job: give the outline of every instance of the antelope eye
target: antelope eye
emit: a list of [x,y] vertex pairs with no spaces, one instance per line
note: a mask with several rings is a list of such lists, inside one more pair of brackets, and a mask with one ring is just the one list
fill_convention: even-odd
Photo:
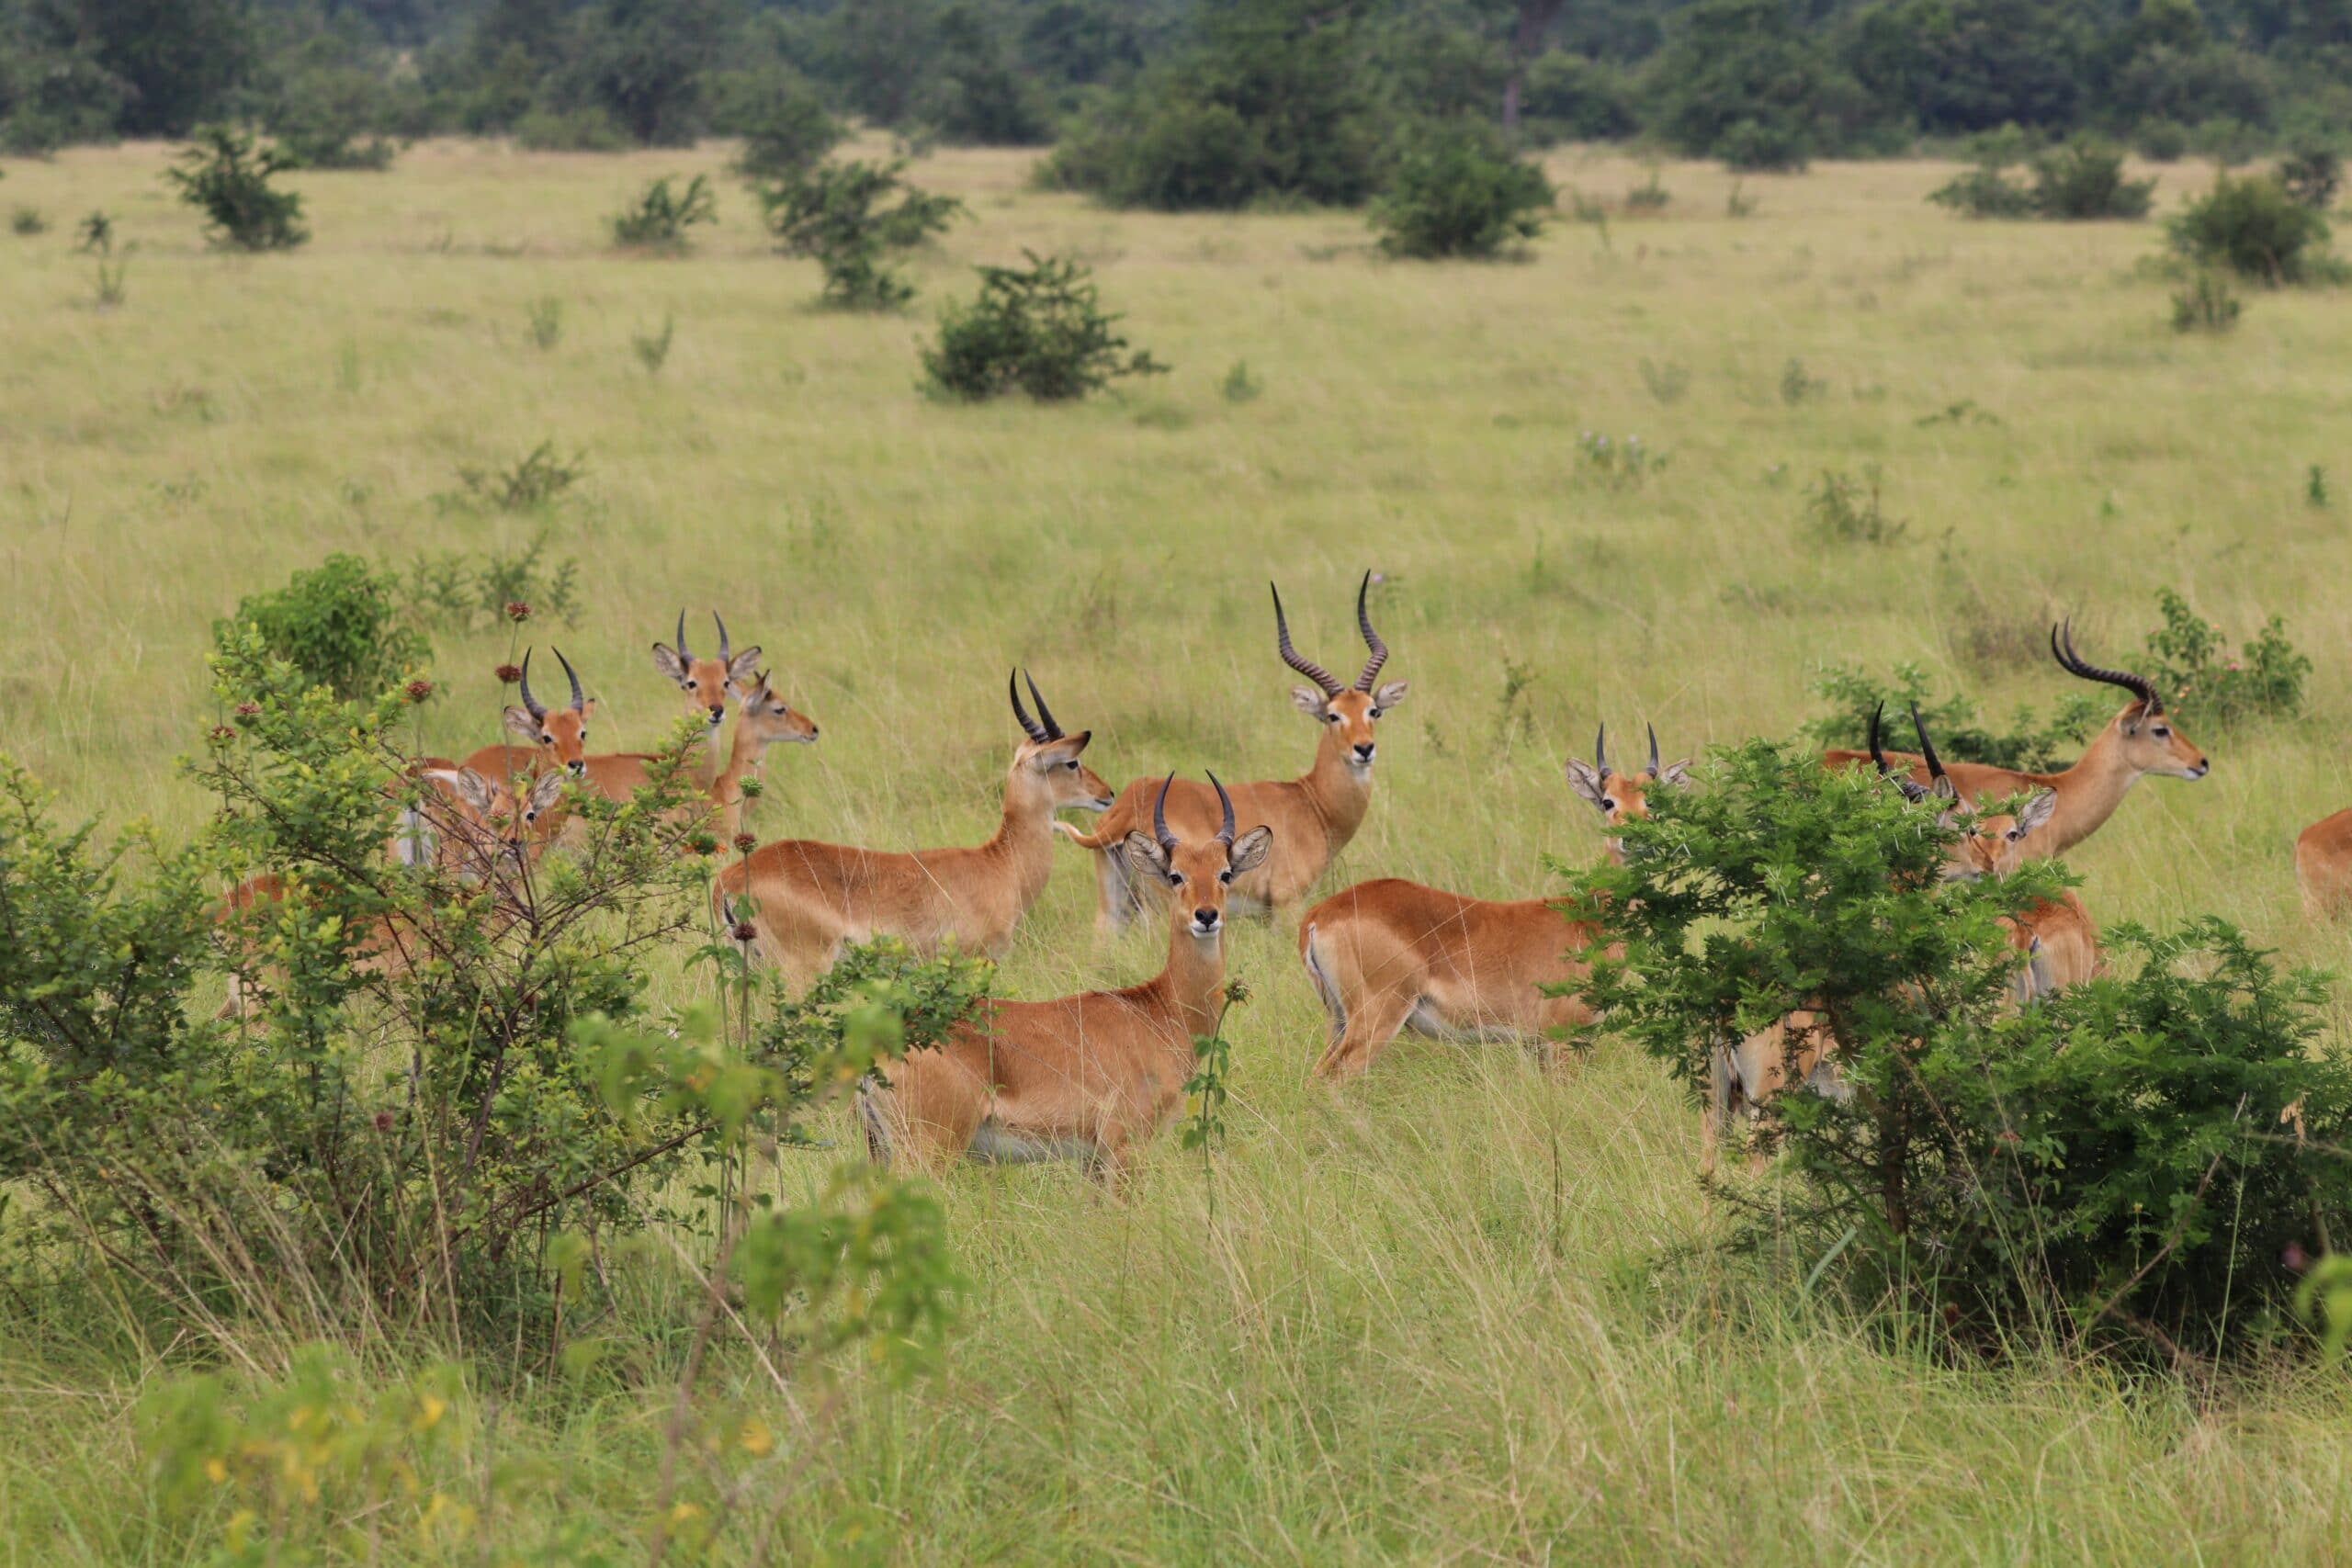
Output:
[[1180,886],[1183,885],[1185,879],[1181,873],[1171,871],[1167,874],[1170,886]]
[[1385,710],[1377,705],[1369,710],[1368,717],[1376,720],[1383,716]]
[[553,745],[553,740],[551,736],[542,732],[539,738],[542,744],[547,745]]
[[1063,765],[1069,771],[1079,771],[1080,763],[1075,760],[1069,760]]
[[1322,716],[1324,721],[1328,724],[1338,722],[1338,715],[1327,711]]
[[1619,803],[1613,798],[1604,797],[1601,803],[1604,811],[1612,811],[1618,808]]
[[2158,739],[2169,738],[2171,732],[2167,727],[2159,725],[2154,728],[2153,733]]
[[1231,884],[1234,874],[1230,868],[1219,873],[1219,882],[1225,884]]

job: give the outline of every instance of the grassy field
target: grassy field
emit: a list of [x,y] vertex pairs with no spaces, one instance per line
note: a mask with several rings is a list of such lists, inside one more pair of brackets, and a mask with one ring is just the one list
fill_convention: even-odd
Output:
[[[814,266],[774,256],[737,188],[687,259],[616,255],[602,221],[651,175],[720,167],[721,152],[568,158],[435,142],[381,175],[302,175],[315,241],[288,257],[209,253],[145,146],[9,164],[0,202],[45,211],[50,233],[0,239],[0,744],[84,812],[191,832],[206,804],[172,767],[215,719],[202,662],[212,618],[335,549],[402,564],[418,552],[523,540],[536,525],[435,505],[465,466],[509,462],[548,439],[589,470],[554,515],[553,551],[582,562],[580,624],[550,628],[603,700],[605,739],[651,742],[676,703],[646,656],[683,604],[758,642],[824,739],[775,756],[757,829],[902,849],[985,838],[1013,740],[1001,672],[1023,661],[1112,781],[1172,769],[1287,777],[1315,743],[1273,650],[1264,581],[1279,580],[1307,656],[1348,668],[1357,575],[1383,572],[1374,611],[1412,698],[1386,722],[1372,816],[1327,885],[1392,874],[1495,897],[1541,890],[1540,856],[1593,857],[1598,822],[1559,777],[1603,720],[1625,740],[1655,722],[1669,756],[1798,724],[1821,661],[1917,660],[1997,714],[2063,694],[2040,638],[2064,614],[2092,660],[2130,663],[2168,584],[2238,636],[2275,611],[2317,663],[2306,720],[2202,740],[2211,777],[2147,783],[2072,861],[2101,920],[2222,911],[2297,959],[2338,962],[2343,938],[2300,917],[2288,851],[2299,828],[2338,807],[2352,597],[2340,513],[2306,502],[2308,467],[2341,462],[2352,315],[2328,292],[2258,295],[2233,336],[2176,335],[2150,224],[1972,225],[1922,202],[1948,168],[1894,162],[1746,182],[1736,219],[1720,170],[1667,164],[1664,214],[1555,227],[1523,265],[1386,265],[1351,213],[1180,218],[1108,213],[1028,189],[1023,155],[946,152],[914,170],[972,212],[916,269],[923,298],[899,318],[817,312]],[[1695,1188],[1696,1117],[1652,1063],[1614,1048],[1550,1080],[1515,1053],[1400,1043],[1365,1084],[1335,1093],[1306,1082],[1324,1023],[1283,927],[1239,933],[1236,1134],[1215,1187],[1167,1140],[1122,1204],[1067,1169],[956,1173],[944,1189],[970,1310],[940,1377],[894,1392],[844,1371],[828,1398],[728,1371],[794,1459],[761,1482],[795,1556],[895,1560],[2312,1561],[2342,1554],[2352,1513],[2352,1395],[2340,1374],[2298,1368],[2190,1384],[2059,1362],[1969,1373],[1906,1356],[1704,1249],[1722,1231]],[[168,1562],[203,1556],[223,1521],[162,1509],[124,1414],[161,1371],[21,1301],[0,1307],[0,1562]],[[944,406],[918,394],[916,350],[940,301],[1024,248],[1078,254],[1170,374],[1082,408]],[[669,1414],[664,1391],[581,1397],[533,1384],[467,1440],[469,1473],[514,1472],[492,1557],[442,1540],[386,1539],[383,1560],[524,1560],[564,1529],[633,1558]],[[1020,936],[999,988],[1032,998],[1150,974],[1163,934],[1095,941],[1092,877],[1073,854]],[[494,739],[503,635],[441,638],[427,741],[458,751]],[[1870,465],[1905,531],[1894,546],[1823,545],[1802,521],[1809,479]],[[124,305],[101,311],[69,228],[98,207],[136,243]],[[1580,431],[1663,449],[1662,471],[1621,488],[1579,467]],[[1645,172],[1625,160],[1555,155],[1554,179],[1615,205]],[[674,1356],[682,1317],[650,1272],[638,1334]],[[675,350],[650,376],[628,341],[669,317]],[[528,311],[560,299],[561,341],[533,346]],[[2210,176],[2164,170],[2160,212]],[[1236,361],[1264,385],[1250,401],[1220,390]],[[1819,389],[1787,400],[1790,361]]]

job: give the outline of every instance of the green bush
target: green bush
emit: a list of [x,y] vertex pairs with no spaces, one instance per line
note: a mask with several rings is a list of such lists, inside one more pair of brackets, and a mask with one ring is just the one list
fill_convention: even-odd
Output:
[[2287,640],[2282,618],[2273,615],[2234,658],[2230,656],[2221,629],[2199,616],[2180,594],[2166,587],[2156,596],[2162,624],[2148,635],[2145,672],[2170,705],[2199,724],[2224,727],[2253,717],[2292,717],[2301,713],[2304,684],[2313,666]]
[[2130,180],[2123,176],[2123,153],[2096,141],[2077,141],[2037,154],[2030,163],[2033,177],[2032,206],[2036,214],[2051,220],[2077,220],[2144,218],[2151,208],[2154,180]]
[[2314,144],[2294,149],[2281,159],[2278,171],[2278,181],[2290,196],[2301,204],[2324,214],[2333,204],[2342,181],[2343,165],[2341,154],[2331,145]]
[[635,202],[608,220],[616,245],[679,254],[690,247],[690,228],[716,222],[715,195],[707,175],[697,175],[680,191],[672,190],[673,176],[657,177],[645,187]]
[[1583,141],[1614,141],[1631,136],[1640,128],[1622,75],[1611,67],[1566,51],[1554,51],[1540,56],[1527,71],[1522,97],[1522,129],[1541,134],[1547,140]]
[[1860,750],[1866,745],[1872,714],[1919,711],[1940,752],[1955,760],[2032,772],[2054,772],[2067,765],[2073,752],[2109,717],[2101,697],[2081,691],[2067,694],[2044,723],[2030,705],[2016,708],[2008,730],[1994,730],[1983,723],[1974,702],[1957,693],[1940,703],[1930,703],[1926,671],[1915,662],[1897,663],[1884,682],[1872,677],[1859,665],[1840,662],[1824,666],[1807,689],[1828,705],[1828,712],[1804,725],[1798,733],[1809,743],[1824,750]]
[[2205,919],[2163,938],[2127,925],[2109,934],[2137,963],[2020,1013],[2010,998],[2016,960],[1999,919],[2057,890],[2065,877],[2052,863],[2032,863],[2007,880],[1953,881],[1939,874],[1955,829],[1934,800],[1915,804],[1867,770],[1823,770],[1814,752],[1755,741],[1717,756],[1698,788],[1654,802],[1650,819],[1624,824],[1626,864],[1577,874],[1572,912],[1601,922],[1623,957],[1599,963],[1586,993],[1614,1032],[1637,1041],[1702,1093],[1716,1073],[1716,1043],[1746,1037],[1801,1010],[1823,1017],[1836,1041],[1830,1075],[1772,1098],[1757,1141],[1785,1156],[1786,1182],[1722,1187],[1747,1241],[1898,1321],[1897,1330],[1993,1353],[2041,1334],[2072,1344],[2242,1354],[2259,1346],[2286,1311],[2293,1284],[2283,1258],[2352,1223],[2352,1068],[2312,1051],[2325,991],[2312,975],[2282,976],[2228,925]]
[[814,87],[796,72],[779,69],[723,85],[718,129],[740,135],[743,145],[734,165],[740,175],[755,181],[775,179],[811,167],[847,137],[847,129],[826,107]]
[[1927,199],[1968,218],[2006,220],[2029,218],[2034,214],[2033,193],[2007,176],[2004,163],[1987,158],[1930,193]]
[[2199,270],[2185,286],[2172,293],[2172,325],[2178,332],[2199,331],[2218,333],[2233,330],[2242,312],[2242,301],[2224,276],[2210,270]]
[[302,197],[271,185],[272,177],[300,165],[288,152],[274,145],[258,145],[253,133],[218,125],[199,128],[164,177],[179,190],[182,200],[206,214],[208,232],[215,243],[253,253],[297,248],[310,238],[300,220]]
[[2210,194],[2191,200],[2169,223],[2169,242],[2174,251],[2194,265],[2224,269],[2274,287],[2305,282],[2322,271],[2322,254],[2330,235],[2327,221],[2311,206],[2297,200],[2274,175],[2256,175],[2235,178],[2222,173]]
[[352,66],[306,72],[291,82],[268,121],[279,146],[302,168],[380,171],[390,168],[398,149],[381,131],[390,108],[376,74]]
[[297,571],[285,588],[242,599],[233,616],[214,623],[215,649],[224,658],[252,631],[268,655],[290,665],[305,684],[322,687],[342,700],[369,699],[390,690],[430,662],[432,650],[421,635],[400,624],[395,601],[400,586],[390,575],[379,575],[360,558],[337,553],[313,570]]
[[969,305],[950,305],[941,319],[937,342],[922,352],[928,384],[940,395],[977,401],[1019,391],[1044,402],[1082,398],[1125,376],[1163,373],[1168,368],[1141,349],[1128,354],[1126,339],[1113,331],[1120,317],[1102,312],[1089,269],[1071,260],[1026,253],[1027,268],[980,266],[981,291]]
[[1555,198],[1552,186],[1540,168],[1513,155],[1493,132],[1473,123],[1435,127],[1409,138],[1396,159],[1386,189],[1374,204],[1371,221],[1390,255],[1420,259],[1446,257],[1491,258],[1539,234]]
[[530,151],[567,152],[600,152],[623,151],[632,145],[629,135],[611,115],[600,108],[590,107],[563,110],[542,108],[532,110],[514,122],[513,134],[518,146]]
[[880,165],[856,161],[792,169],[757,189],[766,223],[786,254],[817,259],[824,274],[823,299],[828,304],[847,309],[895,309],[911,298],[915,290],[890,264],[892,254],[913,249],[949,226],[965,209],[956,199],[923,191],[904,181],[905,159]]

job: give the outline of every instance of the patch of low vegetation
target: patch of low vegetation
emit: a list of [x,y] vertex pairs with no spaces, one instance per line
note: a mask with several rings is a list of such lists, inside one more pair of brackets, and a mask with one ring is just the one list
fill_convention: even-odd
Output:
[[1669,453],[1644,444],[1637,434],[1616,439],[1602,432],[1580,431],[1577,444],[1578,475],[1611,488],[1632,488],[1661,474],[1668,465]]
[[2030,182],[2019,184],[2007,172],[2018,155],[2012,141],[1991,144],[1972,169],[1932,192],[1928,199],[1967,217],[1984,219],[2038,218],[2057,220],[2135,220],[2148,216],[2155,181],[2126,178],[2122,152],[2100,141],[2075,141],[2032,154],[2027,161]]
[[465,498],[503,512],[529,511],[548,507],[566,494],[587,475],[584,453],[575,452],[569,459],[560,455],[551,437],[512,463],[503,465],[460,465],[456,471]]
[[399,581],[355,556],[336,554],[313,570],[297,571],[285,588],[242,598],[233,615],[214,623],[215,655],[228,660],[251,638],[257,652],[289,668],[300,690],[316,686],[346,702],[372,700],[428,667],[433,654],[428,641],[401,619]]
[[1165,373],[1169,367],[1114,331],[1121,317],[1102,311],[1090,269],[1069,258],[1024,253],[1029,265],[1023,268],[980,266],[980,292],[971,302],[952,304],[944,311],[935,342],[922,350],[922,365],[931,388],[941,395],[962,400],[984,400],[1017,392],[1044,402],[1081,400],[1121,378]]
[[10,222],[11,232],[20,237],[35,237],[46,232],[50,226],[48,219],[39,209],[28,206],[18,206],[12,211]]
[[958,199],[917,188],[905,179],[906,159],[886,164],[854,161],[819,164],[790,169],[756,187],[766,224],[786,254],[817,260],[824,276],[822,301],[837,309],[889,310],[904,305],[916,293],[894,262],[944,231],[967,210]]
[[2223,728],[2254,718],[2291,718],[2301,712],[2305,683],[2313,668],[2311,659],[2294,648],[2286,636],[2283,618],[2274,615],[2233,656],[2221,628],[2198,615],[2180,592],[2166,587],[2156,595],[2161,624],[2147,635],[2144,671],[2167,701],[2197,724]]
[[2222,333],[2235,329],[2242,312],[2242,300],[2224,275],[2211,270],[2199,270],[2172,294],[2172,324],[2176,331]]
[[1882,472],[1876,465],[1865,465],[1859,473],[1824,468],[1805,491],[1804,516],[1815,536],[1831,543],[1884,545],[1896,543],[1907,530],[1907,521],[1889,516],[1883,506]]
[[1953,759],[2034,772],[2054,772],[2069,764],[2076,750],[2109,716],[2110,707],[2101,696],[2079,690],[2065,694],[2045,721],[2029,705],[2017,707],[2006,730],[1988,728],[1973,701],[1958,692],[1940,701],[1932,700],[1927,671],[1916,662],[1897,663],[1885,680],[1873,676],[1859,664],[1842,661],[1824,667],[1810,683],[1809,691],[1827,705],[1827,712],[1801,727],[1800,737],[1821,750],[1864,749],[1873,715],[1920,713],[1940,752]]
[[401,586],[403,605],[411,615],[453,631],[480,634],[513,618],[512,607],[521,605],[531,615],[548,615],[573,626],[579,610],[577,560],[568,555],[558,561],[548,558],[552,530],[541,526],[524,546],[419,554],[412,559]]
[[2270,288],[2334,279],[2342,269],[2325,251],[2330,232],[2326,220],[2314,207],[2296,198],[2275,175],[2261,174],[2233,177],[2223,172],[2206,195],[2191,199],[2167,224],[2171,250],[2191,265],[2222,270]]
[[681,254],[691,248],[691,229],[717,222],[716,195],[707,175],[698,175],[673,190],[674,176],[662,176],[649,183],[632,203],[608,220],[615,244],[623,248],[669,254]]
[[301,222],[302,197],[274,183],[278,176],[300,166],[299,162],[277,144],[260,142],[252,132],[218,125],[198,128],[163,177],[178,191],[182,200],[205,214],[208,234],[216,244],[254,253],[290,250],[305,243],[311,235]]
[[1476,125],[1447,125],[1413,135],[1398,153],[1384,191],[1374,204],[1371,220],[1385,254],[1408,259],[1492,259],[1537,238],[1555,199],[1552,186],[1539,167],[1516,156],[1492,133]]

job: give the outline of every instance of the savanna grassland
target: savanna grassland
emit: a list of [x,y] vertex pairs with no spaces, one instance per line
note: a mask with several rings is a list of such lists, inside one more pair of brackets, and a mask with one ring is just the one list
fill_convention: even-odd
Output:
[[[1560,778],[1605,720],[1629,759],[1645,721],[1673,756],[1803,722],[1817,664],[1917,660],[1997,716],[2065,693],[2041,644],[2062,614],[2093,661],[2131,663],[2167,584],[2241,637],[2276,612],[2316,665],[2304,719],[2208,737],[2209,779],[2147,782],[2071,861],[2102,921],[2222,911],[2294,959],[2338,963],[2344,938],[2301,918],[2288,851],[2300,828],[2341,806],[2352,598],[2342,511],[2306,499],[2310,466],[2343,471],[2352,313],[2329,291],[2256,293],[2232,336],[2175,334],[2152,223],[1967,224],[1924,204],[1949,167],[1893,162],[1748,181],[1669,164],[1662,214],[1615,212],[1640,165],[1558,153],[1552,177],[1613,209],[1608,231],[1563,220],[1516,265],[1387,264],[1353,213],[1132,216],[1030,190],[1023,154],[944,152],[912,173],[971,211],[913,270],[923,296],[900,317],[817,311],[815,267],[775,256],[736,186],[686,258],[616,254],[603,220],[653,175],[719,169],[723,153],[537,156],[482,143],[423,144],[385,175],[300,175],[315,240],[284,257],[216,254],[156,178],[165,150],[141,145],[9,164],[0,204],[43,209],[50,233],[0,239],[1,744],[83,813],[193,833],[208,803],[173,767],[217,719],[204,663],[213,618],[337,549],[383,559],[550,534],[581,564],[579,624],[539,623],[600,696],[599,744],[651,744],[677,705],[646,649],[716,606],[824,736],[774,756],[756,829],[901,849],[985,838],[1013,740],[1002,674],[1024,663],[1102,773],[1295,774],[1316,741],[1274,652],[1264,582],[1278,580],[1307,656],[1351,671],[1351,593],[1363,570],[1409,701],[1385,720],[1371,818],[1326,885],[1394,874],[1492,897],[1543,890],[1542,857],[1593,858],[1599,823]],[[794,1555],[909,1560],[2321,1561],[2347,1550],[2352,1389],[2315,1365],[2178,1381],[2047,1359],[1971,1371],[1905,1353],[1750,1263],[1727,1259],[1694,1179],[1697,1116],[1656,1065],[1617,1044],[1549,1078],[1517,1052],[1400,1042],[1363,1084],[1335,1092],[1306,1080],[1325,1027],[1284,926],[1234,937],[1236,1100],[1213,1180],[1169,1138],[1116,1202],[1069,1168],[953,1173],[944,1187],[967,1309],[940,1373],[893,1390],[845,1364],[776,1384],[749,1355],[723,1374],[791,1456],[757,1483]],[[104,1320],[0,1303],[0,1552],[11,1562],[201,1561],[223,1535],[221,1512],[164,1507],[126,1413],[169,1363]],[[496,1504],[485,1531],[379,1539],[381,1561],[635,1559],[671,1415],[667,1385],[506,1384],[452,1462]],[[1083,407],[951,406],[919,394],[916,350],[940,302],[1025,247],[1088,260],[1132,338],[1175,369]],[[1163,932],[1097,942],[1091,874],[1073,852],[1018,938],[997,988],[1033,998],[1149,975]],[[494,739],[506,635],[440,636],[424,743],[455,753]],[[549,439],[588,473],[543,519],[448,506],[459,467],[508,463]],[[1811,479],[1874,465],[1898,540],[1826,544],[1803,520]],[[611,1332],[684,1356],[679,1276],[648,1257]],[[101,207],[134,243],[124,304],[100,310],[69,227]],[[1582,431],[1664,451],[1662,470],[1621,485],[1578,460]],[[628,344],[669,317],[675,347],[650,375]],[[798,1154],[764,1179],[815,1184],[829,1156]],[[529,342],[529,310],[560,300],[560,341]],[[288,1348],[259,1337],[230,1359],[266,1372]],[[2163,170],[2159,213],[2210,174]],[[379,1344],[361,1352],[389,1380],[412,1352]],[[1238,360],[1263,390],[1238,401],[1220,389]]]

